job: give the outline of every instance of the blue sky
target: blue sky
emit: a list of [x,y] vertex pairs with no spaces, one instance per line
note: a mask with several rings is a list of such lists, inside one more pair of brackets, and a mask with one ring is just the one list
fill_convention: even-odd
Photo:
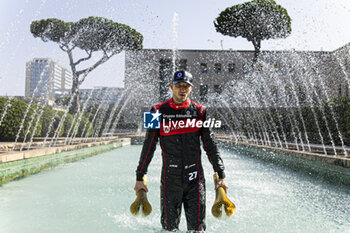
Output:
[[[144,36],[144,48],[162,48],[171,49],[175,46],[180,49],[221,49],[221,40],[224,49],[245,50],[252,50],[253,46],[243,38],[231,38],[217,33],[213,25],[214,20],[222,10],[228,7],[246,1],[236,0],[180,0],[174,1],[164,0],[71,0],[0,0],[0,95],[24,95],[25,83],[25,63],[35,57],[50,57],[69,68],[66,54],[60,50],[54,42],[44,42],[32,36],[29,30],[30,21],[49,18],[59,18],[65,21],[76,21],[87,16],[99,16],[109,18],[117,22],[126,24],[134,28]],[[334,50],[350,42],[350,0],[277,0],[276,2],[286,8],[292,19],[292,34],[286,39],[262,41],[262,50],[283,50],[287,49],[306,50],[322,50],[329,51]],[[81,88],[91,88],[95,86],[123,86],[124,64],[123,54],[114,57],[102,66],[93,71],[87,78]],[[178,15],[177,39],[175,44],[173,37],[172,21],[175,11]]]

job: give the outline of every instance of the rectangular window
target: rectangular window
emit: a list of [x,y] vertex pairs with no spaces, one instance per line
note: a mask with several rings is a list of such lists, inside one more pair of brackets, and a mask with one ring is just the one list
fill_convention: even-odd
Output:
[[200,85],[200,100],[204,102],[208,101],[207,100],[208,85]]
[[217,73],[221,72],[222,68],[220,63],[216,63],[214,66],[214,70],[216,74]]
[[248,73],[249,69],[247,64],[244,64],[242,68],[243,73]]
[[214,89],[215,93],[220,94],[222,93],[222,85],[214,85]]
[[200,66],[201,73],[207,73],[208,70],[207,65],[206,63],[201,63]]
[[228,66],[228,72],[233,73],[235,72],[235,64],[233,63],[229,63]]
[[179,59],[181,60],[177,60],[175,61],[176,65],[176,70],[186,70],[187,68],[187,59]]
[[164,101],[169,98],[170,98],[170,96],[168,92],[168,86],[172,76],[172,67],[173,69],[172,61],[169,59],[160,59],[159,64],[159,101],[163,102]]

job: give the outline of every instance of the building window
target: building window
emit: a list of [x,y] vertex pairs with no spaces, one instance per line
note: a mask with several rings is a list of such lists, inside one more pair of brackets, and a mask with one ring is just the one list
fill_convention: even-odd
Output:
[[200,66],[201,73],[207,73],[208,70],[207,65],[206,63],[201,63]]
[[187,59],[182,59],[174,61],[176,62],[176,70],[186,70],[187,68]]
[[172,75],[172,61],[169,59],[160,59],[159,64],[159,100],[162,102],[169,98],[170,98],[170,96],[168,92],[169,88],[168,86],[170,81],[171,81]]
[[216,63],[214,66],[214,70],[216,74],[217,73],[221,72],[222,68],[220,63]]
[[243,73],[248,73],[249,69],[247,64],[244,64],[242,68]]
[[207,100],[208,85],[200,85],[200,100],[204,102],[208,101]]
[[222,93],[222,85],[214,85],[214,89],[215,93],[220,94]]
[[233,73],[235,72],[235,64],[233,63],[229,63],[228,66],[228,72]]

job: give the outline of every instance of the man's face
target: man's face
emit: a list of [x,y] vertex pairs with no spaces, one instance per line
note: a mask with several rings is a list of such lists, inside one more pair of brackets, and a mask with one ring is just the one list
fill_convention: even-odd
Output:
[[176,84],[170,83],[170,88],[172,89],[173,93],[173,98],[175,103],[179,104],[184,102],[188,99],[192,89],[192,86],[189,84],[185,82],[181,82]]

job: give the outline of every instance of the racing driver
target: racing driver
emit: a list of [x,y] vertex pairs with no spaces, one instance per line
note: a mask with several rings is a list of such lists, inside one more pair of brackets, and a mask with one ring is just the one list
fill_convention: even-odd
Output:
[[[188,71],[180,70],[174,73],[173,81],[169,84],[172,91],[172,98],[162,103],[153,106],[151,112],[160,112],[162,121],[161,120],[160,129],[147,129],[145,138],[136,172],[136,184],[134,188],[136,193],[142,189],[149,191],[143,182],[143,177],[146,173],[155,151],[159,139],[162,152],[161,193],[161,220],[162,228],[168,231],[174,231],[178,230],[180,220],[182,205],[183,203],[187,222],[187,230],[198,232],[205,231],[206,227],[205,222],[205,201],[206,197],[205,192],[205,180],[201,160],[200,140],[202,141],[203,147],[214,170],[219,175],[219,180],[215,188],[223,187],[227,192],[227,186],[225,180],[224,165],[222,160],[212,133],[209,127],[205,127],[197,122],[200,121],[204,122],[207,118],[206,107],[189,99],[193,86],[193,80],[192,76]],[[190,120],[193,124],[185,124]]]

